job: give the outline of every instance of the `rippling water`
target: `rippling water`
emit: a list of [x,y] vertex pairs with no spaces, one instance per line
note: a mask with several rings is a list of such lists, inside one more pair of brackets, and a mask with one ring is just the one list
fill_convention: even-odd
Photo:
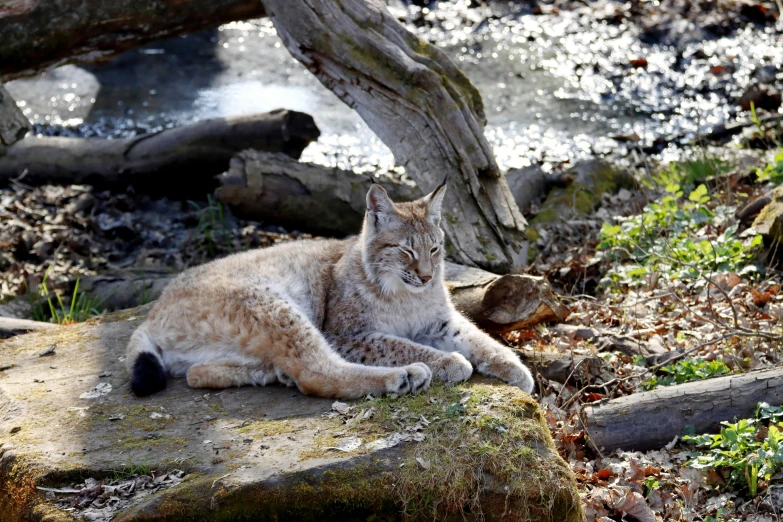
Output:
[[[643,43],[639,29],[629,22],[607,23],[617,4],[602,3],[576,10],[537,16],[518,4],[471,8],[466,1],[440,2],[435,10],[393,4],[391,11],[420,35],[446,50],[481,91],[489,120],[486,133],[502,167],[519,167],[542,161],[550,166],[584,157],[617,152],[620,145],[609,136],[635,134],[648,144],[658,137],[684,136],[705,130],[737,115],[732,100],[761,75],[779,87],[783,78],[783,45],[780,30],[748,27],[728,36],[704,41],[686,37],[678,47]],[[129,52],[102,66],[66,66],[6,85],[41,132],[95,136],[123,136],[211,117],[241,114],[283,107],[313,114],[323,136],[306,150],[303,159],[358,170],[392,170],[394,158],[354,112],[347,108],[286,52],[268,19],[224,25],[220,28],[160,42]],[[727,69],[725,74],[713,74],[717,65]]]

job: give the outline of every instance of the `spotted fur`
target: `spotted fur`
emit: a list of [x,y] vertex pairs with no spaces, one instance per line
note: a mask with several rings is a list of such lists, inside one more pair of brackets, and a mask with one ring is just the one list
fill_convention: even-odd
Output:
[[152,356],[166,372],[176,377],[185,376],[189,385],[198,388],[221,388],[277,382],[297,387],[304,393],[328,397],[353,398],[369,395],[417,393],[429,387],[432,376],[449,382],[469,379],[475,366],[479,372],[500,378],[529,392],[534,388],[530,372],[510,350],[489,337],[456,311],[443,284],[444,235],[438,224],[445,185],[416,202],[394,204],[380,185],[373,185],[367,195],[368,207],[361,235],[343,240],[308,240],[237,254],[186,271],[170,284],[152,309],[146,321],[134,333],[128,346],[127,363],[136,389],[147,392],[160,386],[145,386],[144,379],[155,366]]

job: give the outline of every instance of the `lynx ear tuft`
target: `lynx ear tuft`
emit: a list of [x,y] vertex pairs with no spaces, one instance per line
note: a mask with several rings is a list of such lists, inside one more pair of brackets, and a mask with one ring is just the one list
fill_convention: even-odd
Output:
[[423,198],[423,200],[427,207],[428,218],[435,224],[439,224],[441,217],[442,202],[447,188],[445,177],[444,180],[434,191]]
[[396,209],[393,202],[389,197],[387,193],[380,184],[374,183],[370,186],[366,199],[368,214],[374,218],[374,222],[376,226],[386,223],[390,218],[396,214]]

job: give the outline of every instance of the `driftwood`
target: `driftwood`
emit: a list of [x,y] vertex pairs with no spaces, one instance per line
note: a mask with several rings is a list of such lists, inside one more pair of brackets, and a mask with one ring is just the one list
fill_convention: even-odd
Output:
[[[269,220],[287,227],[323,235],[344,236],[357,233],[361,227],[366,205],[366,195],[371,182],[370,178],[357,175],[349,171],[298,162],[285,155],[246,150],[232,159],[227,174],[221,180],[222,186],[215,191],[217,199],[231,207],[234,214],[248,219]],[[381,183],[394,201],[409,201],[419,196],[417,187],[385,181]]]
[[486,121],[480,94],[443,51],[407,31],[388,11],[383,0],[262,0],[267,12],[288,50],[345,103],[356,110],[394,155],[423,192],[430,192],[446,178],[449,184],[444,203],[443,225],[455,259],[460,263],[478,266],[496,272],[509,272],[528,261],[523,253],[525,220],[519,211],[483,132]]
[[22,334],[28,333],[33,331],[50,330],[60,328],[57,324],[36,321],[6,317],[0,317],[0,339],[3,339]]
[[266,13],[260,0],[99,0],[0,0],[0,79],[8,80],[17,77],[32,74],[48,66],[74,62],[89,62],[104,61],[125,50],[150,41],[220,25],[231,21],[262,17]]
[[3,86],[4,85],[0,84],[0,158],[4,154],[5,148],[21,140],[30,129],[30,123],[17,106],[15,101]]
[[534,351],[514,350],[523,362],[546,379],[563,384],[588,383],[594,378],[601,375],[602,368],[601,361],[598,357]]
[[232,157],[241,150],[251,148],[281,152],[297,158],[308,144],[320,135],[311,116],[293,111],[279,110],[271,112],[246,116],[210,119],[189,125],[130,138],[109,140],[62,137],[25,138],[10,147],[0,159],[0,185],[23,175],[23,182],[28,185],[53,184],[90,184],[95,186],[122,189],[131,186],[137,190],[175,197],[202,196],[217,187],[216,175],[226,170]]
[[567,307],[563,306],[544,278],[526,275],[510,274],[500,276],[481,270],[460,265],[448,263],[446,269],[446,281],[456,307],[485,330],[492,333],[501,333],[517,329],[525,328],[544,322],[565,320],[570,313]]
[[[457,308],[490,333],[498,333],[518,328],[528,327],[543,321],[556,321],[564,319],[568,313],[568,309],[559,303],[558,299],[544,279],[535,277],[519,275],[508,275],[500,276],[478,269],[447,263],[446,272],[446,282]],[[90,296],[100,307],[111,311],[145,304],[157,298],[174,275],[160,271],[117,271],[97,276],[82,276],[79,281],[79,290]],[[64,295],[72,295],[72,283],[56,287]]]
[[616,399],[589,404],[583,409],[583,422],[591,443],[594,447],[608,452],[619,448],[627,450],[644,450],[662,447],[681,433],[686,426],[693,426],[698,433],[719,431],[719,422],[752,416],[758,402],[767,402],[774,405],[783,404],[783,368],[717,378],[661,388]]

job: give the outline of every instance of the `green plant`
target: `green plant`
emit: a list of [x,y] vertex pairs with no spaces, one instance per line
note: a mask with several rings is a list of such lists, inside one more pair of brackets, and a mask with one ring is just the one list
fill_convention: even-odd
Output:
[[661,367],[658,371],[666,375],[661,377],[654,376],[641,384],[647,391],[658,386],[668,386],[693,381],[706,379],[731,373],[731,369],[721,360],[706,361],[700,358],[688,359]]
[[760,479],[768,481],[777,470],[783,467],[783,407],[773,407],[766,403],[759,403],[754,418],[740,420],[735,423],[722,422],[721,432],[715,435],[709,434],[694,436],[684,436],[683,440],[706,450],[694,459],[685,464],[698,469],[714,469],[719,472],[728,471],[727,484],[740,489],[747,489],[751,496],[757,496]]
[[783,180],[783,151],[782,151],[775,155],[773,162],[769,162],[764,168],[755,168],[757,179],[760,182],[771,182],[776,185],[780,184]]
[[222,204],[214,199],[211,195],[207,195],[207,206],[203,206],[196,202],[192,201],[188,202],[197,214],[198,218],[197,232],[200,239],[200,248],[210,257],[216,257],[220,252],[230,249],[230,236],[226,216]]
[[109,470],[113,473],[113,480],[117,481],[139,476],[146,476],[151,474],[152,470],[151,465],[146,461],[139,463],[132,462],[130,455],[126,464],[121,468]]
[[718,509],[715,516],[709,516],[703,520],[706,522],[739,522],[739,519],[733,518],[724,518],[723,511],[724,510]]
[[680,279],[698,280],[700,275],[707,272],[726,271],[740,271],[748,262],[755,250],[763,244],[761,236],[753,234],[743,237],[736,237],[736,226],[727,225],[735,209],[723,205],[707,206],[711,199],[704,184],[697,186],[684,200],[681,185],[670,182],[665,189],[666,194],[659,200],[648,204],[641,214],[619,219],[617,224],[604,223],[600,235],[598,260],[607,259],[614,262],[601,283],[607,285],[639,286],[653,273],[665,281]]
[[48,315],[46,307],[34,307],[32,311],[33,319],[39,321],[48,321],[63,325],[72,324],[82,322],[91,317],[99,315],[103,312],[99,309],[100,303],[92,299],[85,293],[79,291],[80,279],[77,279],[68,305],[65,304],[62,297],[59,293],[50,291],[46,283],[50,272],[47,268],[39,290],[41,297],[45,297],[48,308]]

